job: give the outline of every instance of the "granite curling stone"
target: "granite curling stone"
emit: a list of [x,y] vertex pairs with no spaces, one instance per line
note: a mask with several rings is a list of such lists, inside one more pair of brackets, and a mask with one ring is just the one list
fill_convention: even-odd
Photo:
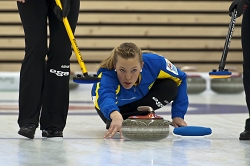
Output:
[[190,94],[196,94],[204,92],[206,89],[207,88],[206,81],[204,78],[199,75],[195,74],[187,74],[187,93]]
[[224,94],[231,94],[240,93],[244,91],[243,82],[243,78],[241,74],[239,73],[235,74],[232,74],[230,78],[225,78],[211,79],[211,83],[210,86],[211,90],[217,93]]
[[156,115],[154,111],[151,107],[145,106],[141,106],[137,108],[140,111],[148,111],[149,113],[148,115],[140,116],[131,116],[127,119],[123,121],[122,126],[122,132],[123,136],[127,139],[138,141],[155,141],[160,140],[166,138],[169,134],[169,125],[171,122],[167,120],[164,120],[163,117]]
[[190,94],[197,94],[201,93],[207,89],[207,86],[206,79],[204,78],[196,72],[197,70],[197,68],[193,66],[185,66],[180,69],[185,72],[186,72],[187,76],[187,93]]

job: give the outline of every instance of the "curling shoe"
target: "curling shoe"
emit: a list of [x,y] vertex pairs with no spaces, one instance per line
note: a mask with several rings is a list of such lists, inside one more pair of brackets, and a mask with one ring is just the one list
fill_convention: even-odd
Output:
[[244,130],[240,135],[239,139],[242,140],[250,140],[250,131],[246,130]]
[[42,130],[42,137],[52,138],[55,137],[63,137],[63,131],[62,131],[55,127],[50,127],[44,130]]
[[18,134],[28,138],[33,139],[35,134],[35,129],[36,131],[37,125],[35,124],[26,124],[22,126],[18,132]]
[[250,140],[250,118],[246,119],[245,129],[240,135],[239,139],[242,140]]

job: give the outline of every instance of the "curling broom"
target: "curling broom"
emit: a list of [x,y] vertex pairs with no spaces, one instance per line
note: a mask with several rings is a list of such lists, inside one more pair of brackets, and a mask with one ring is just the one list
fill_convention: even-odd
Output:
[[210,72],[209,73],[210,78],[227,78],[231,77],[231,73],[232,74],[228,69],[224,69],[225,67],[226,60],[230,44],[233,33],[234,27],[235,27],[237,12],[235,8],[233,12],[232,11],[231,21],[229,25],[228,33],[226,37],[225,45],[224,46],[222,55],[218,70],[214,69]]
[[[71,28],[68,20],[67,17],[64,17],[63,20],[63,22],[70,40],[71,42],[71,44],[75,53],[79,64],[83,75],[78,74],[77,77],[74,77],[73,80],[76,83],[84,83],[82,84],[95,83],[97,82],[101,79],[94,75],[89,75],[87,69],[85,65],[79,49],[75,38]],[[62,9],[62,5],[60,0],[55,0],[57,5]]]

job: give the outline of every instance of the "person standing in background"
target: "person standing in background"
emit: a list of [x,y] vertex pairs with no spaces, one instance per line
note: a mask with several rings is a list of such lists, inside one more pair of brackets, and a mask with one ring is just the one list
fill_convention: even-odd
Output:
[[[56,4],[55,0],[17,0],[17,5],[24,31],[25,37],[25,55],[21,66],[20,75],[19,98],[19,113],[18,122],[20,129],[17,133],[28,138],[33,139],[35,134],[35,131],[38,126],[40,120],[40,127],[43,137],[63,137],[63,130],[66,124],[69,102],[69,87],[70,65],[70,59],[72,52],[71,44],[62,20],[66,16],[74,33],[77,24],[80,4],[80,0],[60,0],[62,4],[62,9],[58,6]],[[49,28],[49,46],[48,43],[47,24]]]
[[[230,17],[234,9],[236,9],[237,13],[237,17],[240,17],[243,13],[243,16],[241,28],[241,38],[243,54],[243,82],[246,98],[246,102],[249,113],[249,117],[250,115],[250,46],[249,48],[250,40],[250,9],[247,7],[250,1],[248,0],[234,0],[231,4],[229,8],[229,13]],[[250,118],[247,118],[245,124],[245,129],[240,135],[239,139],[242,140],[250,140]]]

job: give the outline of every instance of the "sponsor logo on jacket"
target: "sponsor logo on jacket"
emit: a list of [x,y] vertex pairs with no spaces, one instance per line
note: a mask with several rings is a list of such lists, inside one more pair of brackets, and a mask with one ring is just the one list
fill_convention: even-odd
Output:
[[177,69],[169,60],[165,58],[166,64],[166,69],[171,72],[175,74],[176,75],[178,75],[178,73]]

